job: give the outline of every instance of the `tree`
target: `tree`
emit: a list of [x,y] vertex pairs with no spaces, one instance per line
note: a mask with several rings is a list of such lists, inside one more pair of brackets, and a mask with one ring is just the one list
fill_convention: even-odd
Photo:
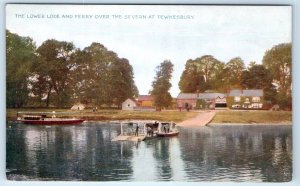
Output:
[[[64,107],[69,103],[70,99],[70,72],[74,66],[71,60],[71,56],[75,51],[75,47],[73,43],[51,39],[44,42],[42,44],[37,50],[38,56],[39,54],[40,60],[36,64],[37,68],[35,76],[37,77],[38,81],[32,83],[35,84],[44,84],[43,89],[46,89],[47,95],[47,106],[49,106],[49,101],[51,94],[52,90],[54,90],[56,94],[56,105],[59,107]],[[39,81],[41,78],[43,81]]]
[[280,44],[275,46],[271,49],[266,51],[264,56],[263,59],[263,64],[266,68],[270,70],[274,78],[274,81],[278,86],[279,93],[285,95],[291,95],[291,79],[292,81],[291,72],[292,62],[291,47],[291,43],[283,43],[285,44]]
[[138,91],[134,81],[133,69],[128,60],[124,58],[119,58],[116,53],[110,51],[103,45],[99,43],[93,43],[87,47],[82,50],[78,50],[74,53],[73,58],[75,64],[72,77],[74,97],[75,100],[82,102],[100,106],[104,104],[108,106],[114,104],[120,107],[122,102],[124,102],[127,98],[131,98],[138,95]]
[[266,67],[262,65],[254,65],[247,70],[242,72],[241,81],[240,81],[243,88],[256,89],[262,89],[269,88],[272,84],[273,78],[271,72],[270,74],[270,70],[266,69]]
[[185,69],[183,72],[180,79],[179,86],[181,92],[194,92],[198,91],[203,92],[206,90],[211,89],[218,89],[222,84],[219,78],[221,78],[223,67],[224,69],[224,64],[213,57],[213,56],[209,55],[205,55],[203,56],[194,60],[189,59],[186,63]]
[[200,91],[204,91],[207,89],[207,85],[205,81],[204,75],[202,72],[198,72],[197,66],[192,60],[188,60],[190,61],[187,61],[185,69],[182,74],[179,83],[179,87],[181,91],[186,93]]
[[243,60],[239,57],[234,57],[236,58],[232,58],[228,63],[226,63],[224,70],[224,79],[227,86],[240,86],[241,79],[242,75],[242,73],[245,69],[245,65]]
[[270,101],[275,102],[276,93],[274,85],[272,83],[273,81],[273,77],[269,70],[263,65],[259,65],[253,64],[249,67],[249,69],[242,72],[241,80],[241,84],[244,89],[263,89],[264,91],[264,99]]
[[113,103],[121,107],[121,104],[128,98],[132,98],[138,96],[138,91],[133,79],[133,69],[128,60],[124,58],[118,60],[118,62],[113,64],[111,68],[111,78],[110,89],[111,95],[113,99]]
[[153,82],[152,83],[152,91],[150,91],[151,95],[152,95],[154,100],[154,104],[157,108],[159,110],[164,107],[167,107],[171,105],[172,99],[171,94],[170,96],[169,89],[170,89],[172,85],[171,85],[170,81],[172,77],[173,67],[173,65],[170,60],[164,60],[160,65],[156,67],[156,76]]
[[292,107],[292,99],[291,88],[292,78],[291,74],[292,70],[292,54],[291,43],[284,43],[275,46],[265,52],[265,54],[263,58],[263,66],[264,64],[267,69],[269,69],[273,76],[273,83],[275,83],[277,87],[278,91],[278,95],[276,96],[276,100],[279,105],[283,108],[286,108],[291,109]]
[[6,93],[7,101],[6,103],[7,107],[20,107],[25,106],[29,98],[30,89],[29,88],[28,83],[32,74],[33,63],[36,59],[35,52],[36,48],[35,44],[31,38],[27,37],[22,37],[16,34],[11,33],[9,30],[6,30],[6,70],[7,74],[6,79]]

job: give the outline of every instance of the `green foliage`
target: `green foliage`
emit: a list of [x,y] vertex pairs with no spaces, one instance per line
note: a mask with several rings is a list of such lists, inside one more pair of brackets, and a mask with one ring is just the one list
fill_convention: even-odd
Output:
[[266,69],[265,66],[261,65],[253,65],[253,66],[248,69],[250,70],[243,71],[241,79],[241,86],[242,84],[243,88],[254,89],[265,89],[271,87],[272,85],[273,78],[271,73],[270,70]]
[[25,106],[28,100],[28,95],[30,91],[28,85],[28,83],[32,74],[33,65],[31,64],[36,60],[35,51],[35,44],[31,38],[27,37],[22,37],[12,33],[6,30],[6,70],[7,74],[6,79],[6,98],[7,96],[6,105],[8,107],[20,107]]
[[52,39],[44,42],[42,44],[37,50],[39,61],[35,64],[36,68],[35,72],[35,76],[37,80],[32,82],[33,92],[38,94],[41,98],[41,95],[47,94],[47,106],[49,106],[49,101],[51,94],[52,90],[55,91],[55,104],[59,107],[64,107],[70,103],[70,96],[69,96],[71,92],[70,87],[70,72],[74,65],[73,61],[70,60],[72,55],[75,50],[75,46],[71,43],[63,41],[59,41]]
[[74,70],[74,74],[73,78],[75,97],[78,101],[95,105],[99,105],[99,106],[104,104],[110,106],[113,104],[120,106],[122,102],[126,100],[127,98],[131,98],[138,95],[138,91],[133,79],[134,78],[132,66],[130,65],[128,60],[123,58],[120,59],[114,52],[110,51],[100,43],[93,43],[88,47],[87,47],[82,51],[77,51],[75,54],[74,59],[76,62],[76,67]]
[[201,99],[198,99],[196,103],[196,109],[204,109],[208,108],[208,105],[205,100]]
[[291,43],[284,43],[275,46],[265,52],[265,54],[263,58],[263,64],[266,68],[270,70],[270,71],[273,76],[273,83],[275,83],[278,88],[278,94],[276,95],[272,95],[271,99],[274,99],[274,102],[277,103],[283,108],[291,109],[292,105],[292,96],[291,92],[292,78],[291,74],[292,72],[292,47]]
[[242,74],[245,69],[245,65],[243,60],[239,57],[236,57],[232,59],[227,63],[226,64],[223,73],[224,77],[224,81],[227,85],[227,86],[231,87],[236,86],[240,86],[241,84],[241,82]]
[[270,70],[274,78],[274,82],[279,85],[278,86],[279,93],[283,95],[291,95],[291,82],[292,78],[291,76],[292,68],[292,54],[291,43],[283,43],[285,44],[280,44],[275,46],[271,49],[266,51],[262,61],[266,68]]
[[182,74],[180,79],[179,86],[181,92],[194,92],[198,91],[203,92],[206,90],[211,89],[215,89],[216,86],[220,84],[219,80],[222,75],[222,71],[224,66],[224,64],[219,61],[212,56],[210,55],[206,55],[201,57],[194,60],[189,59],[186,63],[185,69]]
[[[73,43],[51,39],[43,42],[41,46],[36,49],[33,41],[29,38],[18,36],[7,31],[6,35],[7,43],[7,107],[25,107],[27,102],[32,106],[45,106],[68,107],[75,102],[81,102],[100,106],[104,104],[108,106],[115,105],[120,106],[123,101],[138,95],[138,90],[134,82],[133,70],[128,60],[123,58],[119,58],[116,53],[109,50],[99,43],[94,43],[82,50],[75,48]],[[42,100],[46,97],[46,101]]]
[[170,81],[172,77],[173,68],[173,64],[168,60],[163,61],[160,65],[156,67],[156,76],[153,82],[152,83],[152,87],[151,96],[152,94],[154,100],[154,104],[158,109],[159,110],[162,108],[166,108],[171,105],[172,101],[172,98],[169,92],[169,88],[170,89],[172,85],[171,85]]

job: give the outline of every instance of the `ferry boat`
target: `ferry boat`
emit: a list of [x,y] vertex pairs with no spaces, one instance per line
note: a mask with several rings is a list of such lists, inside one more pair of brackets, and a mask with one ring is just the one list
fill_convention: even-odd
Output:
[[173,122],[159,122],[158,129],[157,134],[156,132],[157,137],[169,137],[178,136],[179,132],[176,127],[176,124]]
[[[63,114],[61,113],[57,113],[54,111],[52,112],[18,112],[18,116],[19,116],[20,113],[22,117],[17,117],[17,121],[19,121],[25,124],[42,125],[73,125],[80,124],[85,121],[83,120],[85,119],[71,118],[64,118],[56,117],[57,114]],[[51,113],[51,117],[47,116]]]
[[158,137],[169,137],[176,136],[180,133],[179,132],[176,128],[176,124],[173,122],[168,122],[148,121],[144,120],[140,121],[120,122],[121,127],[121,131],[120,135],[111,140],[114,141],[141,141]]

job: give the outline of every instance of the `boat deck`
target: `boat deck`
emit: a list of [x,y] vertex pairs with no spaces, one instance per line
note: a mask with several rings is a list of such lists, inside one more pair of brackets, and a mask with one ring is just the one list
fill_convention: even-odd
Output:
[[112,139],[112,141],[136,141],[136,142],[145,140],[146,136],[142,135],[137,136],[127,135],[120,135]]

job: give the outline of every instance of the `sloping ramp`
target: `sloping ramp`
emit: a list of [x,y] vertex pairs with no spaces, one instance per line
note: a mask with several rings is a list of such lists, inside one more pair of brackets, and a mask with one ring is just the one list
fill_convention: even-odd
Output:
[[207,126],[206,125],[210,123],[214,117],[216,113],[215,111],[207,111],[205,112],[200,112],[196,117],[192,118],[191,118],[180,123],[178,123],[179,126],[188,127]]

